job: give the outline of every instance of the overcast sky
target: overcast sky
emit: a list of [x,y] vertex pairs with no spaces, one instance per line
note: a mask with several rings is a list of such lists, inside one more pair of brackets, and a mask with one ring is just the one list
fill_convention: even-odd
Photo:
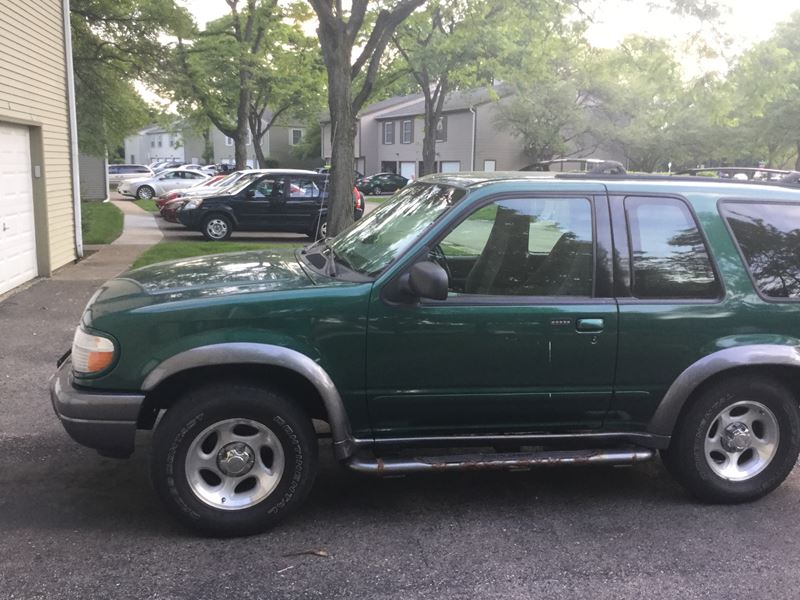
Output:
[[[595,21],[587,33],[590,43],[600,47],[615,47],[626,35],[637,34],[670,39],[679,48],[696,33],[709,30],[695,20],[678,17],[667,12],[652,12],[643,0],[589,0],[587,6]],[[726,8],[726,15],[720,29],[735,42],[730,54],[737,53],[753,44],[770,36],[776,23],[787,19],[795,11],[800,10],[800,0],[720,0]],[[192,12],[196,21],[202,26],[208,21],[225,14],[227,6],[224,0],[178,0]],[[699,65],[691,55],[683,57],[684,68],[690,76],[708,68],[724,68],[723,64]]]

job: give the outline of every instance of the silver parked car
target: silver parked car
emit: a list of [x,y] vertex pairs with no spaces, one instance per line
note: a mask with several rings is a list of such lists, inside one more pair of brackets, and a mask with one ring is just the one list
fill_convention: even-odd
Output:
[[133,179],[153,176],[154,172],[148,166],[133,164],[110,164],[108,167],[108,182],[111,187],[115,187],[127,179]]
[[186,169],[168,169],[154,176],[139,179],[127,180],[119,186],[118,191],[123,195],[140,199],[150,199],[164,194],[171,191],[190,187],[208,178],[208,175],[198,171]]

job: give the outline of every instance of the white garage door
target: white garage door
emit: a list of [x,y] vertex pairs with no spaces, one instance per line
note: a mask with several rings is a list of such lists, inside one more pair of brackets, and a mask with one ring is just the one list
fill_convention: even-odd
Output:
[[461,169],[460,165],[460,161],[441,161],[441,172],[446,173],[459,172]]
[[400,163],[400,175],[410,180],[414,179],[416,176],[416,162],[404,162],[406,161]]
[[0,124],[0,294],[5,292],[35,277],[37,272],[30,152],[28,128],[23,127]]

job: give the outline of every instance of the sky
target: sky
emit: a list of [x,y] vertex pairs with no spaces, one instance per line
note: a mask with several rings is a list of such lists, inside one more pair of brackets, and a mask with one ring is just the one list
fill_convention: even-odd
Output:
[[[700,60],[690,52],[684,52],[689,40],[698,35],[711,36],[710,27],[694,19],[673,15],[666,11],[653,11],[646,0],[584,0],[584,7],[594,20],[587,32],[587,38],[594,46],[606,48],[616,46],[627,36],[633,34],[669,39],[681,55],[680,59],[687,77],[691,77],[710,70],[725,71],[727,64],[725,60],[716,61]],[[788,19],[793,12],[800,11],[800,0],[720,0],[724,13],[724,20],[719,26],[720,31],[732,40],[732,45],[725,50],[726,57],[730,59],[752,45],[769,38],[777,22]],[[207,22],[225,14],[228,8],[224,0],[177,0],[187,7],[201,27]]]

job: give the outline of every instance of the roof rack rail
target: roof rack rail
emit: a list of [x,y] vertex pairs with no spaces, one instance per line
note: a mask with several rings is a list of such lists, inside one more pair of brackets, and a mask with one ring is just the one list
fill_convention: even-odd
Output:
[[709,182],[727,184],[759,185],[785,187],[792,189],[800,189],[800,181],[764,180],[743,180],[728,178],[714,178],[699,176],[673,175],[639,174],[601,174],[579,173],[554,173],[556,179],[579,180],[610,181],[674,181],[691,183],[704,182]]

